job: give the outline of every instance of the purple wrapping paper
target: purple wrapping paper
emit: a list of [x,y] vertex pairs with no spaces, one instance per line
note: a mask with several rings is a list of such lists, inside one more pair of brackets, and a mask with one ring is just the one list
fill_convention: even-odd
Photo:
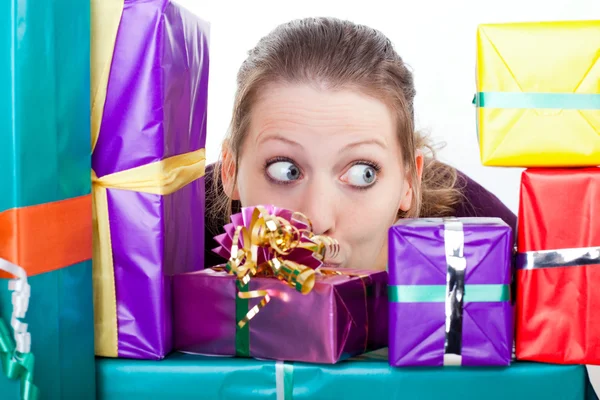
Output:
[[[249,290],[268,290],[272,300],[249,322],[250,337],[249,342],[250,356],[256,358],[332,364],[369,350],[373,350],[387,346],[387,272],[340,270],[360,274],[365,277],[334,276],[318,277],[313,289],[308,295],[303,295],[275,278],[251,278]],[[207,270],[174,276],[174,335],[175,349],[199,354],[229,356],[236,355],[236,278],[224,271]],[[250,302],[250,308],[259,301]]]
[[[205,146],[208,72],[208,24],[169,0],[126,0],[116,40],[100,134],[93,156],[93,168],[98,177],[154,162],[168,157],[201,149]],[[111,189],[107,192],[116,290],[119,357],[153,359],[163,358],[172,348],[171,275],[204,268],[204,182],[202,178],[167,196]]]
[[[388,264],[390,285],[446,285],[447,266],[444,239],[444,223],[442,219],[408,219],[399,221],[389,229],[389,255]],[[444,358],[445,328],[445,302],[429,303],[399,303],[390,301],[389,320],[390,337],[389,348],[389,361],[392,366],[442,366]],[[499,302],[473,302],[464,304],[462,332],[462,366],[510,365],[513,346],[513,307],[510,301]],[[511,284],[511,257],[513,245],[513,235],[510,227],[498,218],[458,218],[463,223],[464,239],[464,255],[466,259],[465,292],[468,299],[469,284]]]

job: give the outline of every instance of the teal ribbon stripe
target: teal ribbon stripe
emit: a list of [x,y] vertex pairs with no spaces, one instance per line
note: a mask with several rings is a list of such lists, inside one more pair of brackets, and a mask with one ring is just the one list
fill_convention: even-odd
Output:
[[530,109],[561,109],[584,110],[600,110],[600,94],[578,93],[549,93],[527,92],[478,92],[472,102],[478,107],[495,108]]
[[[428,302],[430,303],[445,302],[446,298],[446,285],[388,285],[388,297],[390,302],[399,303],[417,303]],[[495,284],[466,284],[465,291],[464,303],[485,302],[497,302],[510,301],[510,290],[509,285]]]
[[284,400],[293,400],[293,364],[289,363],[285,363],[284,366]]
[[[235,344],[236,356],[241,357],[250,357],[250,338],[249,325],[247,322],[241,329],[238,324],[247,315],[249,308],[249,299],[240,298],[236,292],[235,300],[236,304],[235,308],[236,312],[236,327]],[[240,292],[248,292],[249,283],[243,285],[240,281],[236,281],[237,289]]]
[[13,341],[8,327],[3,319],[0,319],[0,360],[4,374],[8,379],[15,380],[20,380],[21,386],[21,400],[36,400],[40,397],[38,389],[33,383],[34,357],[32,353],[23,354],[21,355],[16,352],[16,347]]
[[294,367],[292,362],[280,361],[275,361],[276,375],[276,400],[293,400],[293,388],[294,384],[293,381]]

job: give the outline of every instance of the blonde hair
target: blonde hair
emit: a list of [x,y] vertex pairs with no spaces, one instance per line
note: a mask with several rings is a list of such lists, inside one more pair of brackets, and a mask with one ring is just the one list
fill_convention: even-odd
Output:
[[[397,122],[398,136],[406,168],[409,174],[414,194],[410,209],[406,212],[399,211],[398,218],[426,216],[433,217],[451,214],[461,195],[455,187],[457,176],[456,170],[436,160],[434,149],[423,135],[415,131],[413,101],[416,93],[412,75],[388,38],[375,29],[334,18],[306,18],[282,24],[260,40],[239,69],[237,80],[237,89],[230,128],[225,143],[235,163],[236,181],[241,149],[249,127],[252,108],[265,85],[278,82],[310,84],[333,90],[344,88],[352,88],[382,100],[395,111]],[[221,187],[221,166],[217,165],[214,171],[213,184],[216,198],[212,199],[213,212],[227,219],[232,211],[232,201]],[[425,159],[422,177],[418,178],[415,160],[417,150],[424,151]]]

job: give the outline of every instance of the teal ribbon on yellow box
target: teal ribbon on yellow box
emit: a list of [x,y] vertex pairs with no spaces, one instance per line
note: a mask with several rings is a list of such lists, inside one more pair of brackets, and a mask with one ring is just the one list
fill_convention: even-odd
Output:
[[534,167],[572,167],[595,166],[600,165],[600,96],[598,58],[598,49],[600,45],[600,20],[570,20],[480,24],[476,36],[476,80],[478,96],[476,106],[480,156],[482,164],[486,166],[527,168]]
[[472,102],[478,107],[511,109],[548,109],[593,110],[600,109],[600,94],[580,93],[544,93],[522,92],[478,92]]

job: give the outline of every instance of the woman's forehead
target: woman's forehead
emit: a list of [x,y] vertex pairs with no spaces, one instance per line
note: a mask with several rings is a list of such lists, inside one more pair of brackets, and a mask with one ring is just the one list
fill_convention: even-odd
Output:
[[386,104],[375,98],[352,89],[336,90],[319,89],[308,85],[273,85],[265,89],[257,103],[252,106],[251,129],[249,133],[254,134],[256,141],[263,141],[275,136],[299,136],[308,139],[323,136],[336,140],[353,141],[369,139],[387,146],[394,138],[396,131],[394,114]]

